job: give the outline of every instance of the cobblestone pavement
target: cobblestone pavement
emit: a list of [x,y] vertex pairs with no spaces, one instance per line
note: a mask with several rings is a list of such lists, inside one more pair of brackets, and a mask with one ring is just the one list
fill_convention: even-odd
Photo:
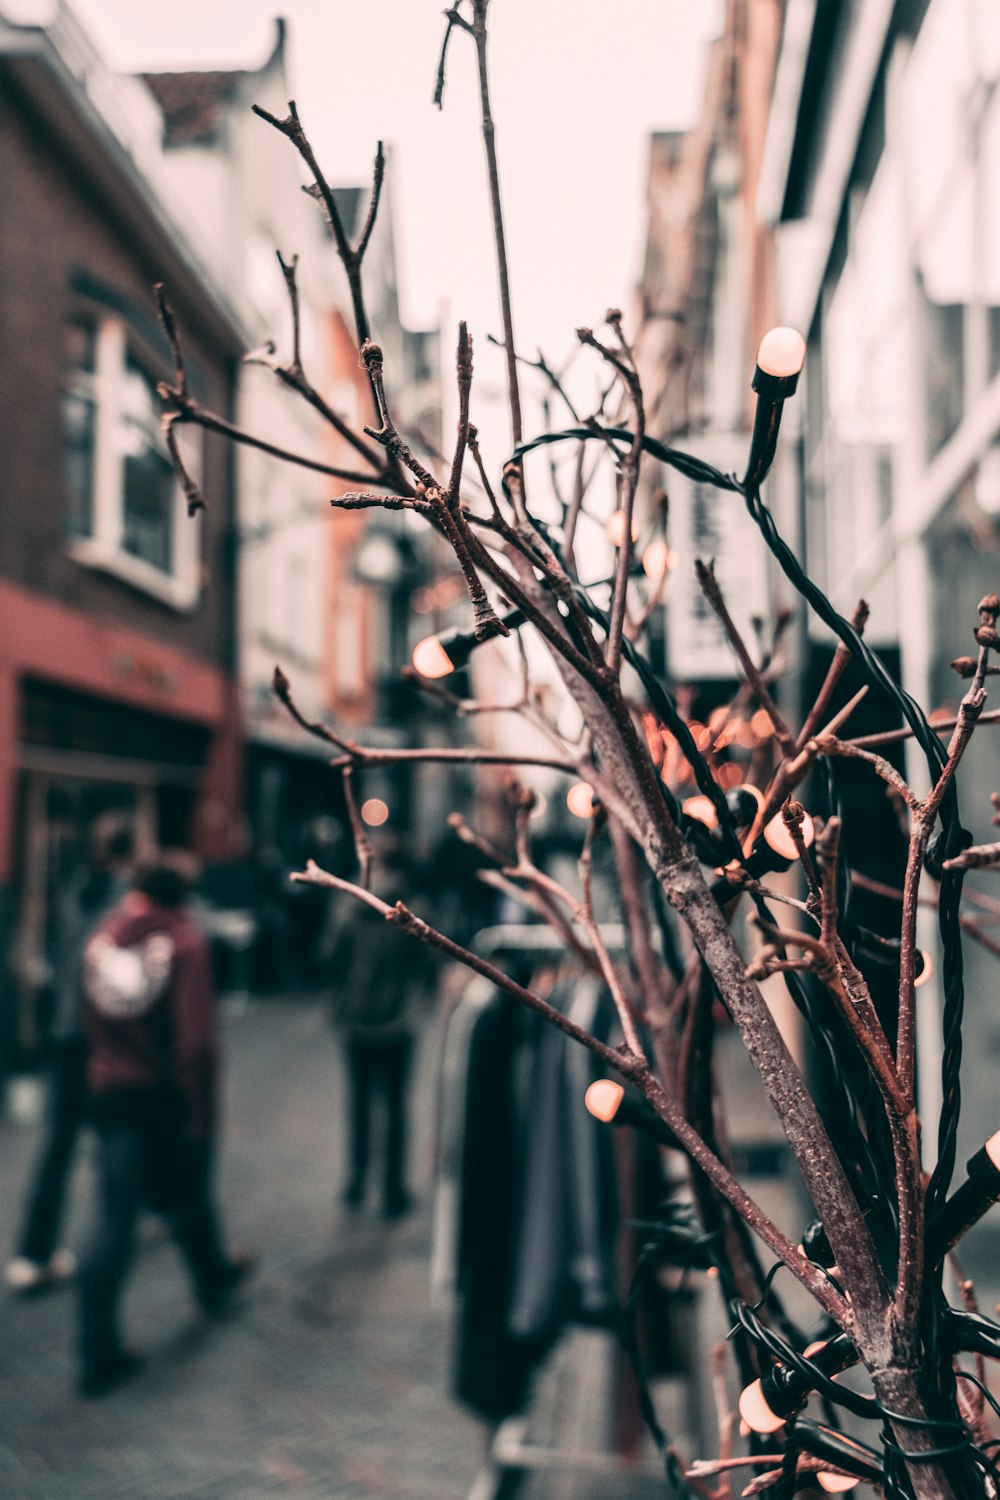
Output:
[[[261,1269],[238,1312],[210,1326],[194,1312],[176,1254],[153,1220],[148,1224],[127,1300],[128,1339],[148,1360],[135,1381],[97,1403],[74,1397],[71,1350],[73,1297],[64,1291],[31,1301],[5,1299],[0,1308],[0,1494],[7,1500],[224,1500],[286,1495],[302,1500],[361,1500],[368,1495],[403,1500],[465,1500],[484,1451],[482,1430],[447,1396],[448,1314],[431,1308],[428,1290],[428,1184],[434,1048],[424,1045],[418,1076],[418,1127],[411,1155],[420,1208],[410,1219],[386,1226],[374,1214],[348,1215],[335,1201],[342,1174],[342,1077],[334,1041],[318,1005],[268,1000],[227,1018],[227,1113],[219,1189],[231,1241],[260,1251]],[[0,1247],[5,1253],[14,1233],[23,1177],[38,1135],[33,1128],[0,1123]],[[88,1215],[89,1163],[84,1149],[76,1179],[68,1242],[78,1246]]]

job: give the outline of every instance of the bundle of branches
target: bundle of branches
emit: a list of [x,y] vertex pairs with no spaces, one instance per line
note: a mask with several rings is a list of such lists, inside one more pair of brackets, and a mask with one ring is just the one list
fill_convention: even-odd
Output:
[[[751,1430],[748,1455],[732,1455],[732,1421],[723,1422],[721,1456],[684,1468],[646,1407],[678,1489],[725,1496],[732,1469],[752,1467],[751,1492],[872,1483],[893,1496],[940,1497],[997,1494],[984,1359],[1000,1357],[1000,1328],[966,1304],[952,1308],[943,1291],[943,1265],[955,1242],[1000,1193],[1000,1153],[991,1141],[973,1161],[970,1178],[952,1193],[960,1099],[964,932],[993,945],[961,898],[966,868],[1000,861],[1000,845],[972,848],[959,820],[957,772],[974,730],[997,716],[983,713],[1000,600],[980,601],[976,656],[957,664],[970,683],[956,718],[931,723],[863,640],[864,606],[848,621],[836,611],[785,544],[760,493],[775,451],[783,400],[793,391],[805,346],[786,329],[765,340],[756,370],[757,414],[745,476],[728,475],[647,435],[643,391],[620,313],[609,312],[605,337],[581,328],[577,337],[608,376],[598,412],[581,419],[554,371],[540,358],[550,402],[565,401],[571,425],[525,441],[487,66],[487,0],[466,0],[449,10],[434,102],[441,104],[449,42],[457,33],[475,46],[496,249],[512,437],[510,458],[492,483],[472,424],[472,344],[464,324],[457,335],[458,436],[451,462],[418,458],[394,422],[364,301],[363,266],[383,182],[378,149],[369,217],[353,246],[293,102],[284,120],[257,111],[304,159],[349,281],[359,350],[370,383],[373,421],[359,434],[321,397],[301,365],[295,262],[281,261],[293,313],[293,355],[283,364],[272,347],[251,355],[321,412],[357,456],[357,468],[336,468],[280,449],[203,409],[189,390],[175,323],[160,288],[161,314],[176,357],[175,380],[162,386],[167,437],[192,509],[204,501],[182,464],[173,429],[192,422],[360,486],[331,502],[339,508],[408,509],[436,530],[451,550],[469,598],[468,634],[417,656],[417,667],[442,676],[478,643],[515,631],[539,638],[579,712],[582,734],[568,739],[546,713],[527,666],[521,700],[496,706],[450,699],[457,710],[517,712],[551,743],[551,751],[365,748],[327,725],[301,720],[288,679],[277,670],[274,688],[292,714],[332,746],[354,832],[359,876],[351,882],[311,864],[292,878],[343,893],[479,973],[589,1049],[628,1087],[635,1121],[687,1154],[697,1215],[663,1226],[668,1253],[715,1266],[735,1324],[734,1348],[744,1386],[743,1414]],[[538,995],[398,903],[387,904],[368,889],[373,853],[358,812],[353,779],[367,767],[410,760],[548,767],[582,784],[576,803],[589,813],[574,893],[536,865],[529,836],[532,792],[516,787],[512,849],[499,848],[456,814],[454,830],[494,866],[493,880],[551,923],[563,944],[602,977],[617,1009],[621,1041],[612,1046],[581,1029]],[[745,506],[788,583],[839,642],[822,689],[798,729],[775,704],[773,663],[740,637],[709,562],[699,566],[700,583],[738,658],[744,681],[733,707],[696,738],[644,648],[644,631],[661,598],[667,563],[661,508],[645,571],[635,563],[644,458],[717,488],[721,504]],[[902,808],[909,851],[901,890],[875,889],[899,902],[899,935],[889,944],[899,985],[894,1015],[881,1013],[870,988],[871,938],[851,915],[852,874],[843,855],[836,798],[808,815],[796,795],[841,757],[862,761]],[[718,1133],[713,1071],[713,1007],[731,1018],[783,1128],[817,1218],[802,1242],[773,1221],[732,1172]],[[945,994],[942,1104],[936,1168],[924,1177],[915,1090],[917,916],[922,899],[938,908]],[[586,510],[586,453],[615,466],[614,576],[585,586],[576,562],[577,523]],[[569,443],[577,456],[573,489],[547,521],[529,501],[525,461],[535,449]],[[613,851],[630,961],[615,962],[603,941],[592,898],[592,854],[605,838]],[[900,716],[903,728],[860,739],[841,736],[861,693],[833,715],[834,694],[848,663]],[[811,1093],[758,986],[770,974],[782,975],[813,1043],[821,1089]],[[809,1345],[767,1295],[780,1267],[802,1284],[826,1320],[825,1336]],[[752,717],[760,747],[750,777],[734,788],[724,750],[727,729]],[[918,796],[882,751],[887,742],[912,737],[927,763],[930,791]],[[747,908],[764,941],[748,964],[733,919]],[[767,878],[794,862],[801,871],[801,899]],[[850,1364],[867,1372],[867,1389],[847,1388],[832,1377]],[[606,1087],[590,1102],[609,1117],[621,1091]],[[822,1399],[823,1421],[802,1415],[812,1392]],[[411,677],[448,701],[445,689],[410,669]],[[756,1246],[776,1258],[764,1276]]]

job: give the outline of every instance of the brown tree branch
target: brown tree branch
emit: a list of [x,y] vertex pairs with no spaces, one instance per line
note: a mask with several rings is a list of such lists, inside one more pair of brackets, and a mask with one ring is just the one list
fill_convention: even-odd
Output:
[[292,880],[342,892],[363,903],[406,932],[466,965],[543,1017],[549,1023],[583,1045],[638,1088],[674,1132],[682,1146],[761,1239],[781,1259],[844,1330],[854,1327],[855,1311],[819,1269],[776,1226],[690,1126],[679,1109],[652,1074],[645,1059],[607,1046],[536,994],[517,983],[497,967],[438,932],[399,901],[392,906],[357,885],[326,872],[310,860],[305,871],[292,874]]

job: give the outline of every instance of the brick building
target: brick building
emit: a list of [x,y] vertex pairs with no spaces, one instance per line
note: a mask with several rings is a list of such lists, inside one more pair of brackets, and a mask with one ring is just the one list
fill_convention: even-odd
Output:
[[46,933],[53,891],[78,853],[89,816],[108,806],[131,810],[141,842],[192,845],[209,861],[230,858],[241,842],[239,707],[235,690],[233,479],[232,457],[220,441],[185,432],[188,457],[212,501],[205,516],[189,522],[161,437],[154,385],[172,372],[168,348],[152,314],[151,283],[165,280],[185,333],[191,382],[201,401],[224,416],[234,409],[236,361],[246,342],[241,320],[161,194],[153,192],[163,119],[144,84],[107,73],[64,6],[58,6],[44,28],[0,22],[0,196],[6,208],[0,220],[0,440],[4,453],[5,522],[0,535],[0,877],[7,979],[0,1018],[6,1051],[30,1049],[38,1035]]

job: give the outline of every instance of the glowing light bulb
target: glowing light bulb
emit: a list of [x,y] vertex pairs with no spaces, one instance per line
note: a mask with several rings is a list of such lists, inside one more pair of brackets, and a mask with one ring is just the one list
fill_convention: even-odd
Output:
[[767,711],[763,709],[757,709],[751,717],[750,724],[757,736],[762,740],[770,738],[774,734],[773,724]]
[[360,810],[362,819],[368,826],[377,827],[381,826],[389,819],[389,808],[383,800],[376,798],[369,798],[362,805]]
[[920,971],[914,981],[914,988],[920,987],[928,982],[933,975],[934,969],[931,955],[925,950],[919,950],[919,954],[922,961],[922,966]]
[[816,1476],[819,1487],[830,1493],[837,1493],[847,1491],[855,1487],[860,1481],[858,1477],[844,1474],[836,1474],[825,1471],[819,1471]]
[[701,822],[708,828],[717,827],[718,819],[716,809],[710,798],[704,795],[695,795],[685,800],[682,804],[682,811],[686,816]]
[[412,652],[412,665],[419,674],[429,679],[437,679],[448,675],[455,670],[454,664],[440,640],[437,636],[429,636],[417,643]]
[[810,1343],[803,1352],[805,1358],[810,1359],[827,1346],[827,1340],[820,1340]]
[[[779,813],[767,823],[763,831],[764,838],[771,849],[782,858],[791,861],[798,859],[798,850],[786,826],[782,815]],[[815,832],[813,821],[809,815],[805,813],[800,830],[803,843],[806,849],[814,842]]]
[[535,804],[530,813],[530,817],[537,818],[544,816],[548,806],[547,798],[541,792],[535,792]]
[[660,539],[650,542],[644,550],[642,556],[642,563],[643,571],[650,580],[656,582],[660,581],[673,565],[673,556],[670,549],[665,540]]
[[742,782],[727,788],[727,802],[735,822],[742,827],[750,827],[764,803],[764,797],[760,790],[752,784]]
[[[614,511],[609,517],[605,528],[608,539],[615,548],[620,548],[625,541],[626,527],[626,516],[624,510],[619,508]],[[636,540],[639,533],[638,523],[633,516],[632,527],[632,541]]]
[[993,1134],[986,1142],[984,1148],[988,1156],[991,1163],[996,1170],[1000,1172],[1000,1131]]
[[585,1105],[590,1114],[603,1123],[610,1123],[617,1113],[624,1095],[624,1088],[615,1081],[608,1079],[601,1079],[592,1083],[588,1088],[585,1095]]
[[573,785],[567,794],[566,802],[571,813],[578,818],[587,819],[592,816],[594,805],[593,790],[587,782],[578,782]]
[[758,350],[757,365],[762,372],[777,378],[789,378],[798,374],[804,364],[806,345],[804,338],[797,330],[787,327],[775,327],[764,335]]
[[739,1413],[743,1420],[752,1431],[761,1434],[769,1434],[775,1432],[785,1424],[785,1418],[779,1416],[774,1413],[764,1397],[761,1380],[759,1378],[742,1391],[738,1404]]

